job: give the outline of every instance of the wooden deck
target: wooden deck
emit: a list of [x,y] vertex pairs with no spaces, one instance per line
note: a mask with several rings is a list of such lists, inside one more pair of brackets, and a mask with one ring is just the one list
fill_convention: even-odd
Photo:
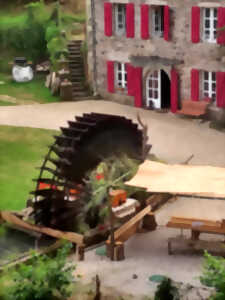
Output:
[[186,100],[182,101],[182,108],[176,112],[178,114],[190,116],[199,117],[205,115],[206,113],[207,108],[209,104],[209,102],[202,100],[204,101],[195,101],[189,100]]

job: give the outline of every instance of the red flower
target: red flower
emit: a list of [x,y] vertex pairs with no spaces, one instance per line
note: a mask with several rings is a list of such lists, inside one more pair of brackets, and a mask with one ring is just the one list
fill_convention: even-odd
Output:
[[98,173],[97,175],[96,173],[96,179],[99,180],[104,179],[104,175],[102,173]]

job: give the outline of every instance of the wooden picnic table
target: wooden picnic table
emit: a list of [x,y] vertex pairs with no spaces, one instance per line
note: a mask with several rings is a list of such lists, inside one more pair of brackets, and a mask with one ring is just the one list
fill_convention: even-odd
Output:
[[191,231],[191,238],[189,239],[183,237],[183,235],[175,238],[168,238],[168,253],[172,255],[172,243],[179,242],[185,246],[189,248],[196,249],[206,249],[210,251],[214,251],[221,250],[225,251],[225,244],[221,242],[217,241],[205,241],[199,239],[201,233],[216,234],[221,235],[225,235],[225,224],[224,220],[219,221],[215,221],[202,219],[190,218],[176,217],[172,217],[166,226],[170,228],[177,228],[182,230],[186,229]]

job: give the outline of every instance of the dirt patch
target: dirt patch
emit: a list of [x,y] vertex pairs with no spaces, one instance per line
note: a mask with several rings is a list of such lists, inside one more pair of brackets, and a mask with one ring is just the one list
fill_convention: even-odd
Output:
[[11,103],[16,105],[31,104],[37,104],[37,102],[30,100],[25,100],[16,98],[11,96],[5,95],[0,95],[0,99],[1,101]]

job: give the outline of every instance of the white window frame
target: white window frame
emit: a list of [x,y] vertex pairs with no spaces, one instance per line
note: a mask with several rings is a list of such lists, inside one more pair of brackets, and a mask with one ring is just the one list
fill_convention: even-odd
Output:
[[126,4],[116,3],[118,4],[115,4],[114,14],[115,20],[115,34],[119,36],[125,35],[126,31]]
[[[127,89],[127,76],[126,65],[125,63],[117,62],[115,64],[115,70],[116,86],[117,88],[126,89]],[[121,78],[119,78],[119,75],[121,75]]]
[[[150,101],[152,101],[154,106],[154,108],[159,109],[161,108],[161,70],[156,70],[152,72],[147,76],[146,85],[146,106],[149,107],[150,105]],[[149,83],[150,79],[153,83],[153,84],[151,87]],[[149,95],[149,94],[151,90],[152,96]],[[156,81],[158,86],[155,85]],[[154,96],[157,95],[157,97]],[[156,75],[157,72],[157,77]]]
[[[216,99],[216,72],[203,71],[202,74],[202,90],[203,98],[209,98],[213,100],[214,102]],[[208,87],[205,86],[206,83]],[[206,78],[207,77],[209,78]],[[206,95],[207,94],[209,95]]]
[[207,7],[203,8],[203,22],[202,26],[203,34],[203,41],[211,43],[216,43],[217,24],[218,20],[218,9],[214,7],[215,8],[209,8]]
[[150,9],[152,12],[151,16],[152,20],[153,21],[149,23],[151,24],[150,27],[152,28],[152,32],[153,36],[162,37],[163,37],[164,31],[164,6],[160,5],[162,6],[154,6],[151,8]]

